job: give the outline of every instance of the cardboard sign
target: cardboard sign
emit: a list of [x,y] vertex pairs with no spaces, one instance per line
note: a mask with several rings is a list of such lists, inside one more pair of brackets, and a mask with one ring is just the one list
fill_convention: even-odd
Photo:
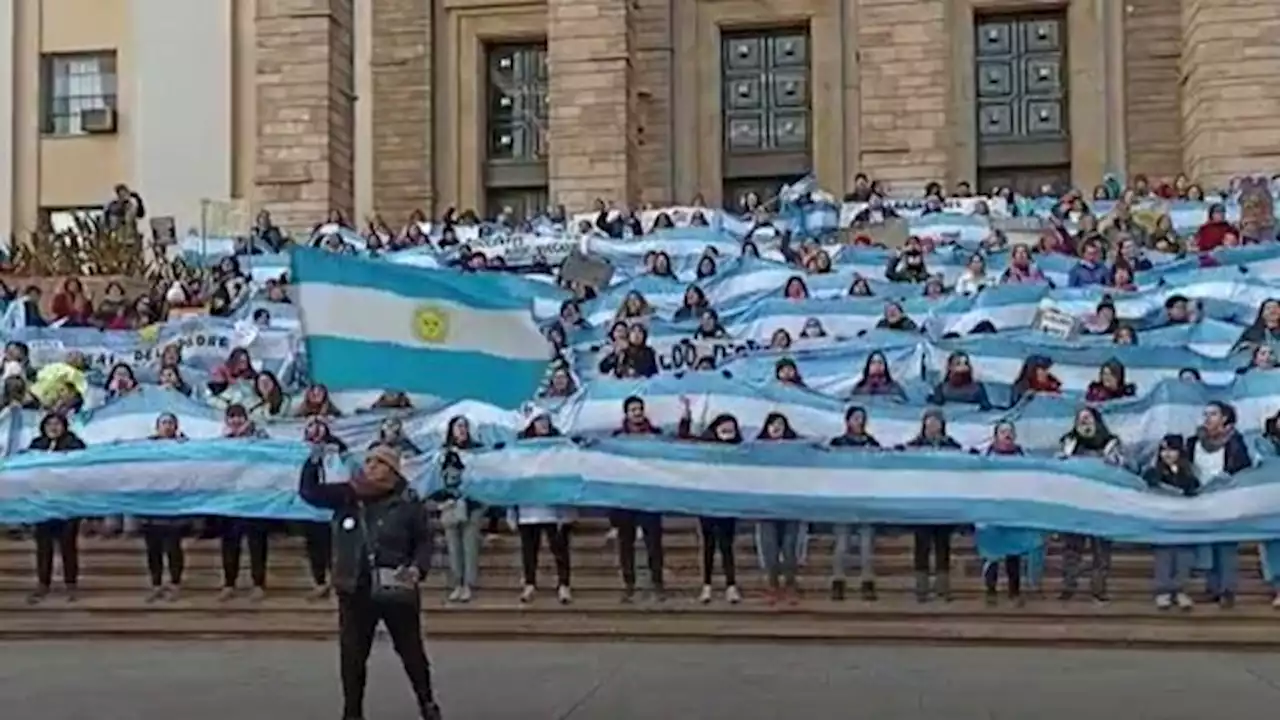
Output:
[[203,216],[204,234],[209,237],[238,237],[247,235],[251,226],[252,221],[247,201],[240,199],[231,199],[226,201],[216,200],[205,201],[202,208]]
[[165,245],[171,245],[176,243],[175,218],[172,216],[163,216],[150,218],[150,225],[153,241],[158,244]]
[[992,217],[989,224],[993,230],[1000,230],[1005,234],[1010,245],[1022,244],[1033,246],[1038,242],[1043,226],[1042,220],[1036,217],[1001,218]]
[[877,223],[856,225],[852,226],[846,234],[852,243],[857,236],[865,236],[871,239],[871,245],[881,245],[890,249],[900,249],[905,245],[910,233],[908,220],[901,218],[893,218],[883,222]]
[[587,287],[599,290],[607,287],[614,273],[614,268],[610,262],[602,257],[586,255],[576,251],[569,254],[564,261],[560,269],[560,277],[566,281],[578,282]]

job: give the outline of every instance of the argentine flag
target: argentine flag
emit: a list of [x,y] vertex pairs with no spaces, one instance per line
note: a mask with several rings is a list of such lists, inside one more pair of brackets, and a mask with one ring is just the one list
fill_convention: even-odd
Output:
[[444,400],[472,399],[514,409],[534,395],[550,359],[549,345],[533,320],[529,299],[513,297],[497,278],[448,270],[427,269],[301,248],[293,250],[291,268],[312,380],[334,391],[386,390],[435,396]]

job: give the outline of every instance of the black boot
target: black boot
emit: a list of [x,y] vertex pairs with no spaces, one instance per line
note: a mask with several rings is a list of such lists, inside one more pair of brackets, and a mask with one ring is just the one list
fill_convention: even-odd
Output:
[[832,581],[831,595],[831,599],[835,601],[842,601],[845,599],[846,589],[846,582],[842,579],[837,579]]
[[440,708],[436,703],[432,702],[421,709],[422,720],[442,720],[442,714]]
[[873,580],[866,580],[861,583],[860,591],[862,600],[870,602],[877,599],[875,584]]

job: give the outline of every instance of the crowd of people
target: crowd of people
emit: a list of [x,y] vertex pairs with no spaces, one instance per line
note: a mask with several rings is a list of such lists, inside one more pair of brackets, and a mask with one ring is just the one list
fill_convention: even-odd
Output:
[[[300,440],[335,454],[363,453],[399,471],[401,458],[438,453],[441,482],[425,493],[443,525],[450,577],[448,601],[465,604],[477,593],[484,534],[515,531],[521,545],[522,603],[535,601],[539,552],[544,540],[555,561],[555,596],[560,603],[571,603],[573,524],[580,511],[565,507],[487,507],[466,492],[465,455],[484,448],[467,416],[450,417],[442,437],[410,437],[403,426],[415,403],[393,387],[366,408],[340,408],[325,386],[308,382],[303,371],[283,378],[261,368],[248,349],[236,348],[201,384],[186,381],[181,347],[169,346],[161,354],[155,383],[141,382],[130,363],[115,363],[94,383],[89,359],[74,350],[59,362],[37,367],[25,342],[11,339],[5,346],[3,406],[44,413],[29,451],[65,452],[86,448],[73,429],[76,412],[156,386],[204,401],[224,413],[224,437],[250,441],[303,427]],[[1138,289],[1140,274],[1153,268],[1147,252],[1183,255],[1211,268],[1218,249],[1277,242],[1253,222],[1233,224],[1222,204],[1209,204],[1204,223],[1190,236],[1179,236],[1167,214],[1149,226],[1134,220],[1133,210],[1152,198],[1203,199],[1200,188],[1181,176],[1157,186],[1138,176],[1127,189],[1100,185],[1092,198],[1116,201],[1104,218],[1094,216],[1083,193],[1067,191],[1047,215],[1037,244],[1010,244],[1004,233],[992,230],[954,282],[928,268],[930,254],[949,239],[912,236],[891,255],[882,277],[852,276],[847,296],[886,298],[879,330],[917,335],[922,330],[904,309],[902,297],[972,295],[998,284],[1050,284],[1036,261],[1050,254],[1075,258],[1066,284],[1074,288],[1105,287],[1109,293],[1085,322],[1083,332],[1133,346],[1149,328],[1197,322],[1198,304],[1178,294],[1167,297],[1163,321],[1138,328],[1118,315],[1114,298]],[[957,407],[993,411],[1038,395],[1069,396],[1047,356],[1027,356],[1005,402],[997,401],[966,352],[952,352],[942,375],[922,399],[895,376],[884,353],[876,350],[856,369],[842,435],[803,439],[783,411],[752,420],[715,412],[708,423],[696,423],[687,400],[677,418],[652,418],[642,395],[630,396],[620,406],[616,436],[658,436],[703,443],[815,441],[847,453],[872,450],[972,452],[995,456],[1024,455],[1013,420],[995,422],[988,442],[969,449],[948,434],[947,412]],[[178,259],[142,295],[129,297],[121,284],[108,285],[95,299],[72,277],[47,304],[33,285],[20,291],[0,286],[0,302],[23,303],[27,327],[98,328],[106,332],[141,329],[188,311],[229,318],[251,297],[290,303],[287,276],[259,282],[240,265],[258,255],[283,251],[292,243],[264,211],[247,237],[209,269]],[[1261,461],[1242,433],[1256,431],[1280,449],[1280,411],[1260,428],[1239,428],[1237,409],[1223,400],[1207,403],[1198,428],[1170,428],[1150,457],[1139,457],[1107,424],[1107,404],[1136,396],[1123,363],[1113,359],[1102,364],[1060,439],[1060,457],[1094,457],[1135,472],[1154,490],[1190,497]],[[135,532],[144,538],[150,602],[179,598],[185,566],[182,538],[193,533],[221,540],[224,602],[237,598],[243,545],[247,544],[252,600],[266,597],[269,537],[285,523],[257,519],[145,517],[47,520],[29,529],[36,545],[37,585],[30,601],[41,602],[51,593],[54,550],[60,552],[68,600],[76,597],[80,568],[77,545],[80,534]],[[375,215],[360,233],[337,211],[313,230],[311,244],[334,252],[384,254],[421,246],[440,251],[459,270],[555,274],[554,264],[539,256],[517,268],[469,246],[461,229],[481,225],[474,212],[448,213],[436,224],[417,213],[398,231]],[[854,522],[836,525],[829,596],[843,601],[856,534],[860,598],[876,600],[876,538],[902,530],[913,534],[916,599],[951,599],[951,549],[960,526],[932,525],[895,529]],[[1226,608],[1234,604],[1240,577],[1237,542],[1155,547],[1154,601],[1160,609],[1193,607],[1188,582],[1193,568],[1205,568],[1205,598]],[[777,292],[781,299],[804,300],[814,278],[839,272],[828,237],[792,237],[758,197],[748,194],[739,209],[755,223],[740,244],[746,258],[775,250],[794,273]],[[660,313],[636,290],[627,295],[608,323],[608,344],[586,370],[605,378],[640,380],[661,372],[648,327]],[[542,401],[572,398],[588,381],[573,351],[593,328],[587,310],[603,289],[563,281],[568,297],[546,330],[550,362]],[[731,337],[703,288],[730,259],[711,249],[699,257],[690,276],[678,274],[671,254],[658,249],[643,255],[641,273],[687,282],[682,304],[669,320],[686,326],[691,341]],[[618,508],[608,512],[617,546],[622,601],[637,599],[636,544],[646,544],[651,596],[665,598],[662,514]],[[769,603],[798,600],[797,572],[808,522],[799,519],[759,521],[758,546],[767,578]],[[519,222],[504,211],[494,225],[527,230],[541,223],[623,241],[672,226],[672,216],[661,212],[647,228],[638,214],[600,204],[588,220],[573,221],[561,207]],[[702,547],[701,603],[713,602],[717,557],[726,602],[742,601],[733,547],[746,518],[698,517]],[[1089,597],[1107,602],[1111,540],[1063,533],[1062,600],[1077,596],[1085,552],[1090,555]],[[1280,300],[1266,300],[1237,342],[1251,354],[1241,373],[1273,369],[1278,365],[1274,342],[1280,335]],[[814,338],[834,339],[815,317],[794,337],[786,329],[750,341],[779,353],[774,378],[783,385],[806,387],[801,365],[785,353]],[[294,522],[289,528],[304,537],[317,601],[331,593],[334,529],[324,522]],[[882,443],[873,434],[877,409],[884,401],[922,405],[918,435],[906,442]],[[1002,568],[1010,600],[1023,604],[1024,557],[1008,555],[985,564],[986,599],[995,604]],[[859,174],[846,201],[867,203],[864,221],[874,222],[897,214],[874,181]],[[503,442],[577,434],[544,408]],[[336,433],[335,420],[353,412],[374,413],[382,420],[377,436],[356,441]],[[182,419],[172,412],[157,416],[150,442],[184,442]],[[944,190],[934,183],[923,197],[924,213],[941,212]],[[306,501],[326,505],[305,473],[299,490]],[[998,274],[987,271],[987,259],[1008,251],[1009,267]],[[717,370],[716,358],[706,355],[691,368],[693,372]],[[1189,383],[1201,382],[1196,368],[1184,368],[1175,376]],[[992,195],[1016,206],[1014,193],[997,189]],[[709,216],[694,211],[686,222],[706,225]],[[973,333],[997,332],[990,323],[979,323]],[[963,182],[953,196],[973,195]]]

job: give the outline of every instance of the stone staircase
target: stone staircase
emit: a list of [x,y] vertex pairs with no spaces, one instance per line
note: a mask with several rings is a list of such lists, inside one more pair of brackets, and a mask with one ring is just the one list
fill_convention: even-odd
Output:
[[[957,537],[952,566],[955,601],[918,604],[912,595],[910,534],[881,537],[877,540],[878,601],[857,600],[856,570],[851,576],[848,601],[829,600],[832,541],[826,534],[811,537],[801,577],[802,598],[797,604],[768,605],[750,533],[740,533],[737,545],[740,583],[747,600],[735,607],[718,600],[707,607],[694,602],[700,583],[698,538],[692,521],[670,519],[665,537],[668,600],[656,604],[641,591],[635,604],[621,604],[615,547],[606,539],[604,522],[580,522],[572,542],[574,603],[565,607],[555,603],[550,553],[540,554],[542,590],[533,605],[519,605],[518,539],[499,535],[483,549],[480,587],[468,605],[446,605],[445,572],[433,571],[423,595],[427,630],[431,637],[477,639],[748,641],[889,642],[1280,649],[1280,613],[1270,608],[1270,591],[1256,576],[1253,548],[1242,550],[1245,575],[1237,608],[1227,611],[1204,603],[1189,613],[1156,610],[1151,601],[1151,553],[1137,547],[1118,546],[1113,562],[1110,604],[1097,606],[1085,596],[1068,603],[1056,600],[1061,560],[1051,544],[1042,595],[1031,591],[1026,607],[1016,608],[1002,598],[995,608],[984,604],[979,562],[968,537]],[[30,541],[0,540],[0,638],[291,638],[329,636],[336,631],[336,613],[333,601],[309,602],[305,597],[310,585],[301,539],[273,536],[267,599],[257,604],[243,597],[222,604],[214,598],[221,579],[217,540],[187,539],[187,567],[183,597],[176,602],[146,603],[145,557],[139,539],[82,538],[80,600],[70,604],[58,593],[35,607],[24,602],[32,586],[33,547]],[[638,572],[643,586],[645,576],[643,543],[638,544]]]

